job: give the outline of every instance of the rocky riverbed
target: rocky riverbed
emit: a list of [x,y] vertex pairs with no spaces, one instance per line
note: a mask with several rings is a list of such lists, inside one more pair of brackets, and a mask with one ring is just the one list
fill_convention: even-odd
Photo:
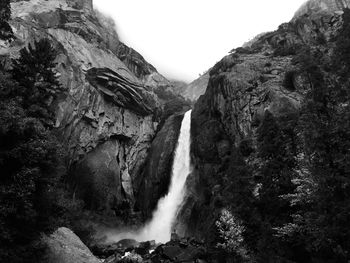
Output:
[[200,263],[221,262],[220,258],[224,256],[223,252],[215,248],[208,248],[203,241],[196,240],[193,238],[181,238],[176,234],[172,234],[171,240],[165,244],[157,243],[154,241],[141,242],[131,239],[125,239],[112,243],[102,243],[92,246],[90,250],[69,228],[60,228],[51,235],[44,237],[43,240],[48,247],[47,262],[58,263],[136,263],[168,263],[173,262]]

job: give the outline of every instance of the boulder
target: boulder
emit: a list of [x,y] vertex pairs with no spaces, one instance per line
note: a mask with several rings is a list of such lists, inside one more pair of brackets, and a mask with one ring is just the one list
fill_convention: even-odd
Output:
[[117,247],[119,247],[119,249],[126,251],[130,251],[134,249],[134,248],[139,246],[140,243],[138,241],[131,239],[125,239],[121,240],[116,243]]
[[132,253],[128,252],[123,256],[122,256],[121,260],[117,262],[124,263],[140,263],[144,262],[141,256],[135,253],[131,252]]
[[162,247],[162,253],[161,251],[162,256],[163,256],[167,259],[174,261],[178,258],[176,257],[182,253],[182,249],[178,246],[172,245],[166,245]]
[[47,245],[48,249],[46,257],[45,262],[52,263],[101,263],[101,261],[93,255],[86,245],[83,244],[83,243],[70,229],[62,227],[62,228],[57,229],[52,235],[43,237],[43,242]]

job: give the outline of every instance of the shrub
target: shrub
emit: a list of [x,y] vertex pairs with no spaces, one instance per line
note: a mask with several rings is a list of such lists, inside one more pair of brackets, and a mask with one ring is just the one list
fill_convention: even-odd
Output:
[[11,13],[10,0],[1,0],[0,5],[0,39],[4,40],[6,40],[4,41],[13,39],[13,32],[11,27],[8,23],[11,17]]
[[242,222],[235,217],[228,209],[222,209],[219,219],[215,222],[217,229],[218,233],[221,241],[218,242],[217,247],[223,249],[227,252],[237,254],[244,257],[246,256],[246,251],[244,247],[244,241],[243,234],[246,228],[242,224]]

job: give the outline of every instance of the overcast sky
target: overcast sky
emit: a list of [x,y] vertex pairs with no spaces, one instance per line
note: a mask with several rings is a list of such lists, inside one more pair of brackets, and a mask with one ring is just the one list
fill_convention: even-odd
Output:
[[116,23],[118,33],[121,40],[128,45],[132,47],[144,56],[146,60],[155,66],[159,72],[170,79],[182,80],[189,82],[197,78],[199,74],[211,67],[232,49],[238,47],[259,33],[275,30],[281,23],[289,21],[297,10],[305,0],[94,0],[95,8],[113,17]]

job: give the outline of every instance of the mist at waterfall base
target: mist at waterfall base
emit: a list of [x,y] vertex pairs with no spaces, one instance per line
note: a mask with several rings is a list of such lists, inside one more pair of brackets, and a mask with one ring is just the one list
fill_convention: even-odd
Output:
[[107,236],[108,242],[117,242],[123,239],[133,239],[140,242],[154,240],[161,243],[165,243],[169,241],[171,237],[172,227],[173,225],[184,198],[186,180],[191,171],[190,158],[190,137],[191,115],[191,110],[185,113],[181,126],[180,134],[178,140],[175,152],[175,155],[172,169],[171,182],[168,194],[158,201],[157,207],[152,216],[152,219],[140,229],[136,231],[132,231],[118,230],[108,231]]

